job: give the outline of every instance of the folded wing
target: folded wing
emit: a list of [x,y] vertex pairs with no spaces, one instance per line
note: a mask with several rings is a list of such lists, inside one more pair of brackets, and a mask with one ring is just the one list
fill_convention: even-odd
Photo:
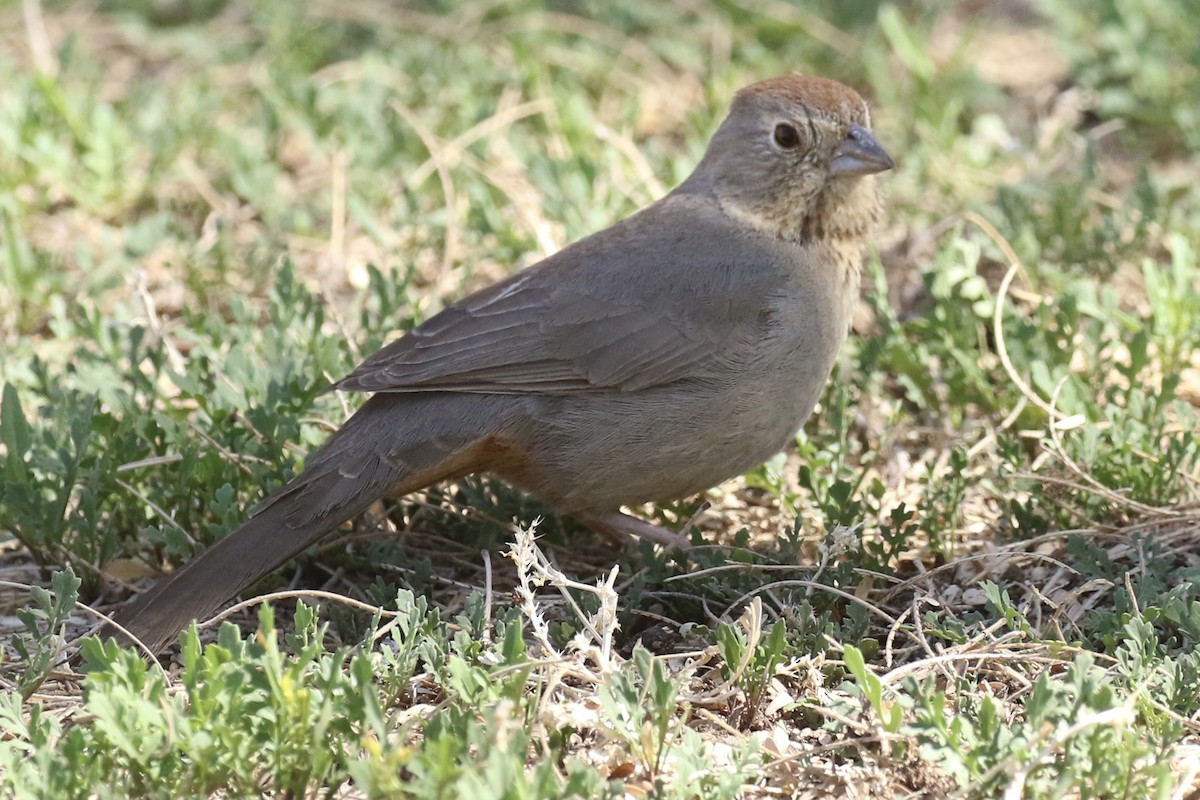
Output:
[[[385,392],[457,391],[463,392],[565,394],[602,390],[633,391],[703,373],[705,361],[728,356],[734,340],[753,335],[762,324],[768,296],[781,279],[769,256],[755,260],[755,248],[739,243],[737,264],[722,256],[723,233],[708,227],[700,237],[714,241],[689,242],[687,260],[678,255],[678,241],[664,241],[653,235],[612,236],[617,230],[606,231],[608,238],[624,245],[614,253],[601,241],[586,241],[451,306],[365,360],[336,387],[348,391]],[[690,302],[679,302],[678,293],[691,294]]]

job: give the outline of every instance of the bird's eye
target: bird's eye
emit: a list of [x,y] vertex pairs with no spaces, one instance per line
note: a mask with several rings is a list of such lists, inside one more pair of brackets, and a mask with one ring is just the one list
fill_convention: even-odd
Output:
[[793,125],[785,123],[781,123],[776,125],[773,136],[776,144],[785,149],[793,149],[799,146],[801,141],[798,130]]

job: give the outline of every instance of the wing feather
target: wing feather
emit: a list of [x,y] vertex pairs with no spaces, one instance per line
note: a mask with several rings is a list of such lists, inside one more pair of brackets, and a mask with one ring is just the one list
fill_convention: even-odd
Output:
[[[659,228],[669,229],[680,220],[646,219],[664,213],[660,204],[626,221],[600,235],[586,239],[535,266],[459,301],[371,356],[336,386],[341,390],[375,392],[462,391],[466,392],[567,394],[600,390],[633,391],[703,373],[707,362],[722,358],[722,346],[755,333],[770,294],[784,278],[778,250],[743,238],[735,249],[728,246],[734,235],[720,224],[725,217],[694,224],[699,233],[681,258],[678,237],[665,238],[654,233]],[[691,294],[686,303],[677,302],[679,292]],[[653,297],[669,309],[658,308]]]

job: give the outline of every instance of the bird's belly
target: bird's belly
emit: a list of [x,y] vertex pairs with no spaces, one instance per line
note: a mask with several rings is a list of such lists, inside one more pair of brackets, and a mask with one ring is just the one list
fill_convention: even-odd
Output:
[[677,499],[698,493],[754,467],[785,447],[812,412],[829,371],[819,365],[820,375],[765,374],[758,381],[738,382],[734,390],[678,383],[627,394],[618,392],[547,399],[532,437],[538,457],[515,474],[500,475],[568,512],[597,512],[649,501]]

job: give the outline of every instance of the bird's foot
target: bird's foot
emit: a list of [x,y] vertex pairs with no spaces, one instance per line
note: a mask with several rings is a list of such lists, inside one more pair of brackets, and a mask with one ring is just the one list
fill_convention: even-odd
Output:
[[648,540],[667,547],[685,550],[690,549],[691,544],[687,537],[641,519],[618,512],[613,512],[608,514],[584,517],[577,517],[578,521],[585,525],[593,531],[617,543],[623,545],[631,541]]

